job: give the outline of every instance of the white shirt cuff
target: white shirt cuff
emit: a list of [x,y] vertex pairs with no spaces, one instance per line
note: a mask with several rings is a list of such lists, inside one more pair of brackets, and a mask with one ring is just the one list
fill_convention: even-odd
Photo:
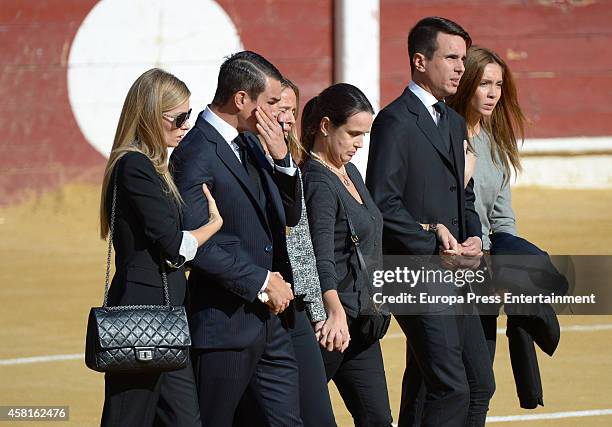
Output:
[[189,261],[193,260],[197,252],[198,246],[198,242],[194,235],[188,231],[182,231],[183,237],[179,250],[179,254],[185,258],[185,261]]
[[[267,153],[266,157],[269,162],[273,168],[273,169],[277,170],[282,173],[290,176],[294,176],[298,169],[294,166],[280,166],[275,163],[272,157],[268,154]],[[294,163],[291,154],[289,154],[290,162],[290,164],[294,165]]]
[[179,248],[180,263],[173,263],[167,259],[166,262],[169,266],[176,269],[181,267],[188,261],[193,260],[197,252],[198,246],[197,240],[190,232],[186,231],[182,231],[182,235],[183,235],[180,247]]

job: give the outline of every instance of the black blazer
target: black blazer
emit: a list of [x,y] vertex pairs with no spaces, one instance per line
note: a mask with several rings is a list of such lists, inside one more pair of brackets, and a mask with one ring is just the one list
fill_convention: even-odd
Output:
[[227,143],[211,124],[205,121],[200,114],[194,126],[171,156],[171,169],[185,203],[184,222],[188,229],[197,228],[208,221],[208,205],[201,188],[202,183],[207,183],[215,199],[224,222],[221,230],[200,248],[194,260],[190,263],[192,270],[189,277],[191,328],[193,346],[197,348],[234,349],[246,348],[254,341],[270,314],[268,308],[256,298],[269,271],[280,271],[286,281],[292,282],[285,238],[285,225],[294,226],[299,220],[301,212],[301,192],[297,174],[291,176],[275,171],[265,159],[257,138],[253,134],[248,137],[249,156],[255,163],[270,206],[262,206],[247,172]]
[[366,180],[367,187],[382,213],[384,221],[383,244],[385,254],[402,254],[426,255],[438,253],[438,244],[433,233],[424,231],[419,224],[443,223],[460,242],[471,236],[481,237],[481,224],[474,207],[473,181],[471,179],[464,191],[464,166],[463,141],[467,139],[466,122],[453,110],[448,108],[452,149],[450,154],[446,148],[436,125],[423,103],[407,87],[402,95],[382,110],[373,123]]
[[[508,316],[506,333],[510,352],[510,358],[520,406],[525,409],[533,409],[543,404],[543,391],[537,356],[534,345],[535,342],[549,357],[553,355],[560,341],[560,326],[554,309],[548,304],[527,305],[528,308],[506,304],[504,310]],[[536,294],[537,293],[565,295],[568,290],[568,282],[552,263],[548,254],[529,241],[508,233],[498,232],[491,235],[491,253],[493,260],[493,276],[496,285],[500,285],[514,293]],[[524,312],[525,316],[514,314]]]
[[[116,209],[113,242],[116,253],[115,258],[116,273],[113,278],[109,294],[109,304],[116,305],[163,304],[163,293],[161,271],[161,258],[179,264],[179,250],[182,239],[180,210],[177,204],[171,197],[149,158],[138,152],[129,152],[120,159],[115,168],[117,187]],[[186,290],[185,272],[183,268],[173,269],[166,264],[165,268],[167,275],[171,305],[184,305]],[[111,181],[106,195],[109,208],[109,218],[113,189],[113,181]]]

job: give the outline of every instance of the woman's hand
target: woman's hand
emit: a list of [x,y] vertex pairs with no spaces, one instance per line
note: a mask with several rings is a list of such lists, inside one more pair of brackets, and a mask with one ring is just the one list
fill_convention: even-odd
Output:
[[[327,321],[319,322],[315,325],[315,335],[316,335],[320,345],[328,351],[337,351],[344,352],[348,346],[350,341],[350,337],[346,315],[343,308],[341,307],[337,310],[329,311]],[[319,329],[317,331],[317,325],[319,325]]]
[[219,230],[223,224],[223,220],[219,212],[216,202],[205,183],[202,186],[205,197],[207,198],[209,214],[209,222],[205,225],[215,225],[215,232]]
[[205,243],[211,237],[222,228],[223,221],[215,201],[206,184],[202,184],[202,189],[208,203],[209,217],[207,223],[197,229],[191,231],[191,234],[195,237],[198,242],[198,247]]
[[319,341],[321,337],[321,331],[325,323],[325,320],[321,320],[321,321],[314,322],[312,325],[313,328],[315,333],[316,340]]

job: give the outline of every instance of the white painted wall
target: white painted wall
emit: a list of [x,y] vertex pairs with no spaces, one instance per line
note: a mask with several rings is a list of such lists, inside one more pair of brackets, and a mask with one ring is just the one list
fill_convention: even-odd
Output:
[[511,182],[512,186],[522,187],[531,186],[564,189],[612,189],[612,155],[579,155],[575,156],[531,156],[522,158],[523,170],[516,181]]
[[[191,103],[194,111],[199,111],[212,99],[219,67],[224,57],[243,48],[238,32],[231,19],[214,0],[185,0],[179,9],[172,0],[100,0],[86,17],[78,31],[70,51],[68,70],[68,87],[69,97],[76,120],[89,143],[104,155],[108,155],[121,107],[128,89],[138,75],[148,68],[161,67],[175,74],[189,84],[192,94]],[[524,170],[513,185],[563,188],[612,188],[612,136],[539,139],[527,140],[522,149]],[[335,81],[354,84],[364,91],[377,112],[380,107],[380,63],[379,0],[337,0],[335,4]],[[353,160],[365,178],[369,140],[366,137],[365,146],[359,151]],[[562,153],[564,156],[551,156],[546,153]],[[598,152],[598,155],[583,155],[585,152]],[[601,155],[601,151],[607,151],[609,155]]]
[[533,155],[555,153],[562,153],[566,155],[592,153],[596,152],[599,153],[605,152],[612,155],[612,136],[601,136],[597,137],[576,137],[554,138],[527,139],[520,148],[522,154]]
[[[93,8],[82,23],[71,46],[68,69],[68,96],[77,122],[87,141],[103,155],[108,156],[123,102],[130,86],[140,74],[153,67],[160,67],[174,74],[188,85],[192,93],[191,106],[194,112],[200,112],[212,99],[216,86],[219,67],[226,56],[243,49],[237,30],[231,19],[215,0],[184,0],[179,3],[171,0],[101,0]],[[195,122],[195,113],[190,121]]]
[[[335,73],[334,80],[338,83],[342,82],[352,84],[360,88],[366,94],[376,113],[380,109],[380,25],[379,21],[380,7],[379,0],[362,0],[358,1],[344,0],[336,0],[334,13]],[[364,142],[364,147],[357,152],[352,161],[358,168],[365,178],[369,140],[369,135]]]
[[[612,137],[575,137],[571,138],[528,139],[521,148],[523,171],[518,177],[513,177],[510,184],[514,187],[522,187],[535,186],[547,188],[568,189],[612,189]],[[360,151],[361,163],[353,161],[357,166],[364,177],[367,163],[367,152],[365,148]]]
[[581,137],[538,139],[528,139],[521,148],[523,171],[516,180],[511,181],[513,186],[534,186],[564,189],[612,189],[612,135],[602,137]]

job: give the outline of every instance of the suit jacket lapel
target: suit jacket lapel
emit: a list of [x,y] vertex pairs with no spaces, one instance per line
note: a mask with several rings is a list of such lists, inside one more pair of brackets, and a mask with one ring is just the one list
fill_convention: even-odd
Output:
[[216,144],[216,153],[220,159],[246,190],[255,205],[263,216],[266,217],[265,207],[262,207],[256,191],[253,187],[252,182],[245,169],[232,150],[229,145],[213,127],[201,117],[199,116],[196,122],[196,127],[199,127],[210,141]]
[[437,127],[430,114],[419,98],[414,95],[410,89],[406,88],[403,95],[405,101],[410,111],[417,115],[417,125],[429,141],[439,153],[451,169],[455,170],[453,162]]

